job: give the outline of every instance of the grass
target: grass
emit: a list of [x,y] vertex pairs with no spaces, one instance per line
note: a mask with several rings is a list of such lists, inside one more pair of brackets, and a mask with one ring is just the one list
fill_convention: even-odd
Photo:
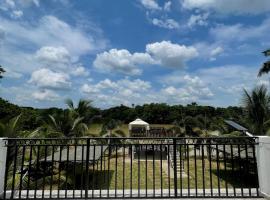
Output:
[[[88,128],[88,134],[92,134],[97,135],[101,132],[102,126],[102,124],[91,124]],[[124,132],[127,137],[129,135],[128,124],[121,124],[121,125],[113,130],[113,131],[120,130]],[[150,127],[163,127],[167,129],[173,127],[173,125],[167,124],[151,124]]]
[[[147,162],[144,160],[139,161],[136,159],[132,159],[132,169],[131,166],[131,162],[128,155],[122,155],[118,153],[117,160],[115,156],[106,159],[102,171],[100,163],[95,166],[95,171],[91,176],[95,189],[105,188],[116,189],[139,189],[162,189],[174,188],[173,168],[168,169],[167,164],[168,162],[165,158],[161,163],[160,159],[154,162],[149,157]],[[226,169],[223,161],[220,161],[218,165],[216,161],[212,161],[211,166],[211,172],[210,169],[210,163],[206,157],[203,161],[200,157],[195,160],[192,156],[189,160],[184,160],[184,169],[185,173],[188,177],[180,179],[180,177],[177,178],[177,182],[178,188],[211,188],[210,181],[212,178],[212,188],[218,188],[219,185],[222,188],[229,187],[227,188],[240,187],[257,187],[257,182],[256,175],[248,174],[243,173],[234,162],[235,168],[233,172],[231,165],[232,164],[226,163]],[[109,169],[108,171],[108,165],[110,165]]]

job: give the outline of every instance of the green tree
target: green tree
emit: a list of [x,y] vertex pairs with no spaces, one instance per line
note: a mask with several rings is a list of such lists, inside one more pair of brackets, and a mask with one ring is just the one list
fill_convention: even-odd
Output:
[[[269,60],[265,62],[264,62],[262,66],[259,71],[258,76],[262,76],[264,74],[269,73],[270,69],[270,60]],[[265,51],[262,53],[266,56],[270,56],[270,49],[269,49]]]
[[121,121],[113,119],[110,120],[103,124],[101,134],[104,137],[121,137],[125,136],[125,134],[119,130],[118,130],[113,133],[114,128],[115,129],[121,125]]
[[89,124],[93,119],[97,118],[97,115],[92,116],[91,113],[92,108],[93,108],[91,104],[92,102],[91,100],[81,99],[79,101],[76,107],[71,99],[67,99],[65,102],[68,107],[73,114],[75,118],[81,117],[83,118],[82,121],[83,122],[87,124]]
[[54,115],[56,116],[50,115],[49,116],[46,122],[45,127],[49,130],[46,130],[50,132],[54,135],[62,135],[66,137],[76,136],[77,137],[84,136],[85,132],[89,129],[88,128],[86,124],[81,121],[83,121],[83,117],[80,117],[74,118],[72,114],[69,110],[65,110],[60,114]]
[[267,129],[269,126],[269,119],[270,101],[270,97],[267,91],[267,88],[263,85],[262,85],[253,89],[250,93],[245,90],[244,91],[243,100],[243,104],[245,108],[247,115],[247,120],[251,123],[250,128],[253,133],[257,135],[263,135],[266,133]]
[[19,121],[22,115],[21,114],[11,119],[6,123],[0,123],[0,137],[4,137],[15,138],[19,136],[20,134],[20,126]]

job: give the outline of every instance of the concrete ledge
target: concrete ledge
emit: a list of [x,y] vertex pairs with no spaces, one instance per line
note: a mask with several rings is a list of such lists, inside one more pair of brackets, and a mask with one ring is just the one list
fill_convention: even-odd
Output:
[[[92,199],[93,198],[154,198],[174,198],[174,189],[164,189],[161,191],[160,189],[152,190],[154,189],[144,190],[131,190],[126,189],[124,190],[88,190],[88,197]],[[229,188],[227,191],[223,188],[219,190],[216,188],[211,191],[210,189],[205,189],[205,193],[203,193],[203,189],[196,189],[198,190],[193,189],[187,190],[188,189],[177,190],[178,198],[204,198],[202,197],[209,198],[227,198],[225,197],[232,198],[259,198],[257,195],[257,188],[243,188],[243,194],[240,188],[235,188],[235,194],[233,188]],[[57,198],[59,199],[72,198],[76,199],[81,198],[86,198],[85,190],[51,190],[53,191],[47,190],[28,190],[30,191],[24,190],[15,190],[13,194],[14,199],[21,197],[21,199],[44,199]],[[10,190],[6,192],[6,197],[9,198],[11,197],[11,192]]]
[[268,136],[259,136],[258,139],[258,143],[259,143],[256,147],[257,163],[258,175],[260,191],[261,195],[262,195],[267,198],[270,198],[270,168],[269,170],[270,164],[270,137]]

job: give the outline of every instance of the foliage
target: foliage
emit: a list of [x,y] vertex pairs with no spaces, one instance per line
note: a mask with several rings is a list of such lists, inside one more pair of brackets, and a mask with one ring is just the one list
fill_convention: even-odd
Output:
[[265,86],[261,85],[253,89],[250,93],[245,90],[244,89],[243,102],[245,108],[247,119],[250,123],[249,127],[254,134],[259,135],[264,135],[267,130],[268,127],[269,129],[270,120],[269,122],[270,101],[270,97]]
[[[240,107],[229,107],[225,108],[206,106],[202,106],[195,103],[189,104],[187,106],[179,105],[171,105],[154,103],[134,106],[135,107],[129,107],[122,105],[107,109],[101,110],[92,106],[91,105],[91,101],[85,100],[80,100],[78,104],[74,106],[73,100],[67,100],[68,109],[55,108],[39,109],[28,107],[20,107],[0,98],[0,121],[4,124],[8,123],[9,120],[21,114],[22,114],[20,118],[21,130],[23,130],[23,137],[24,137],[41,126],[40,131],[36,133],[36,137],[56,137],[60,134],[68,136],[73,135],[84,136],[86,129],[86,125],[89,126],[94,123],[99,123],[104,124],[102,135],[108,133],[113,120],[126,124],[133,120],[137,117],[141,118],[151,124],[174,124],[174,132],[184,135],[193,135],[192,129],[196,127],[200,128],[202,130],[218,130],[222,132],[228,132],[223,122],[224,119],[231,119],[245,126],[246,126],[251,122],[247,122],[245,116],[244,109]],[[74,121],[79,121],[78,129],[71,131]],[[114,134],[115,130],[111,132]],[[96,135],[99,131],[95,133]]]
[[61,114],[53,116],[51,115],[48,116],[48,120],[46,122],[45,126],[49,132],[53,133],[55,135],[62,135],[66,137],[76,136],[77,137],[84,136],[84,134],[87,130],[88,128],[86,124],[82,122],[83,118],[84,117],[78,117],[74,118],[72,114],[69,110],[64,110]]
[[1,65],[0,66],[0,79],[4,78],[3,77],[3,75],[1,74],[5,73],[5,71]]
[[[264,62],[262,66],[259,71],[258,75],[259,77],[263,75],[264,74],[269,73],[270,69],[270,60],[269,60],[265,62]],[[269,49],[265,51],[262,53],[266,56],[270,56],[270,49]]]
[[92,111],[93,111],[91,103],[93,102],[90,100],[80,99],[77,105],[77,107],[75,107],[73,101],[71,99],[67,99],[66,102],[65,102],[69,109],[73,114],[75,118],[79,117],[83,117],[82,122],[89,124],[91,122],[98,116],[94,115],[93,115]]
[[125,136],[125,135],[121,130],[117,130],[119,131],[113,134],[113,129],[117,128],[117,126],[118,128],[120,124],[121,126],[121,121],[112,119],[108,121],[103,124],[101,133],[99,134],[104,137],[110,136],[108,137],[119,136]]
[[4,124],[2,123],[0,123],[0,137],[7,137],[14,138],[21,134],[19,133],[20,129],[19,121],[21,117],[21,115],[19,115],[15,117],[11,119],[11,120]]

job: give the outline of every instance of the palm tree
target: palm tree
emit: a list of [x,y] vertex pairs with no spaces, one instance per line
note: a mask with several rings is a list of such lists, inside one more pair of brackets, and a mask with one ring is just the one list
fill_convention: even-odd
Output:
[[[268,62],[263,63],[263,65],[259,71],[258,75],[259,77],[266,73],[269,73],[270,69],[270,60],[266,61]],[[262,53],[266,56],[270,56],[270,49],[269,49],[265,51]]]
[[6,72],[5,71],[1,65],[0,66],[0,79],[3,78],[2,74]]
[[65,102],[68,107],[73,113],[76,118],[79,117],[84,117],[83,122],[87,123],[88,121],[89,111],[92,106],[91,105],[92,101],[90,100],[80,99],[77,105],[77,107],[75,107],[73,101],[71,99],[67,99]]
[[113,130],[121,125],[121,121],[113,119],[112,119],[107,122],[103,124],[101,134],[104,137],[124,137],[125,135],[123,131],[119,130],[118,130],[113,133]]
[[249,121],[251,125],[251,129],[254,134],[260,135],[264,135],[270,122],[269,120],[270,102],[270,97],[267,91],[267,88],[263,85],[262,85],[255,88],[249,93],[245,90],[244,91],[243,100],[243,104],[245,108],[247,115],[248,121]]
[[19,136],[20,134],[20,126],[19,121],[22,115],[21,114],[9,120],[8,122],[4,124],[5,123],[0,123],[0,137],[4,137],[15,138]]
[[84,136],[84,134],[88,129],[87,125],[81,121],[85,118],[81,117],[74,118],[72,114],[69,110],[65,110],[64,112],[55,116],[49,115],[48,119],[45,125],[49,132],[56,136],[58,135],[62,135],[66,137],[75,136]]

